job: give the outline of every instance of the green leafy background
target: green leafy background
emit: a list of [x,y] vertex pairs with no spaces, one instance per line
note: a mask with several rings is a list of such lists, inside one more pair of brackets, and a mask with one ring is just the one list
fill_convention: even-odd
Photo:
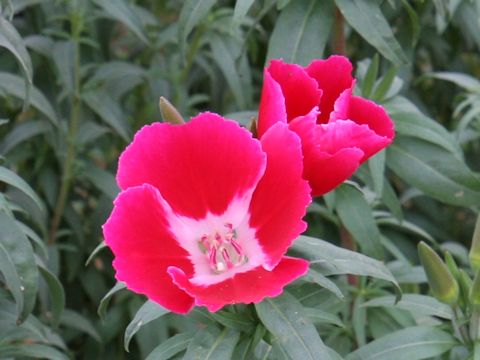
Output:
[[[388,359],[465,359],[480,353],[472,343],[465,343],[455,329],[455,310],[432,297],[416,251],[417,242],[425,241],[440,253],[448,250],[470,278],[468,251],[480,205],[480,2],[473,0],[394,1],[366,0],[200,0],[0,0],[0,358],[93,359]],[[160,95],[170,100],[186,118],[208,109],[248,125],[257,112],[264,66],[275,57],[307,66],[310,60],[345,52],[355,65],[358,94],[384,105],[396,125],[397,136],[392,146],[365,163],[349,181],[313,203],[308,210],[309,231],[295,242],[290,254],[310,259],[312,267],[306,276],[288,286],[281,297],[267,299],[258,305],[232,305],[213,314],[198,307],[185,317],[173,314],[114,281],[110,252],[104,247],[101,230],[119,190],[114,179],[119,154],[142,125],[161,120],[158,105]]]

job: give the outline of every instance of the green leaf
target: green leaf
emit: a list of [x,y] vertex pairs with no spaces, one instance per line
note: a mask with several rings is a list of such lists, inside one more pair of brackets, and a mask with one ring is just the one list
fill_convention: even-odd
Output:
[[65,293],[62,285],[57,277],[49,270],[44,265],[37,261],[37,264],[41,274],[48,286],[51,300],[51,304],[52,308],[51,310],[52,314],[52,321],[54,326],[57,326],[59,323],[65,307]]
[[[22,284],[14,263],[9,254],[6,248],[5,248],[0,241],[0,273],[2,274],[5,281],[5,284],[10,291],[16,304],[18,315],[22,312],[24,305],[24,298],[22,290]],[[2,235],[0,231],[0,238]]]
[[115,294],[121,290],[126,288],[126,284],[118,281],[101,300],[97,310],[97,312],[100,318],[105,321],[106,311],[107,308],[110,301],[114,294]]
[[418,360],[422,359],[433,358],[447,351],[459,343],[450,334],[433,327],[417,326],[400,330],[382,337],[362,347],[346,356],[345,360]]
[[318,359],[330,359],[327,349],[320,338],[315,328],[304,313],[302,305],[290,294],[284,292],[281,296],[274,298],[266,298],[261,302],[255,305],[258,315],[265,327],[274,335],[276,339],[286,351],[292,359],[309,359],[313,360]]
[[31,312],[35,304],[38,285],[38,270],[36,264],[32,246],[27,238],[17,226],[14,219],[10,217],[6,212],[0,210],[0,241],[10,258],[15,267],[20,280],[20,289],[23,295],[23,307],[18,309],[18,322],[24,321]]
[[408,60],[400,45],[395,38],[391,28],[388,22],[385,18],[380,8],[380,3],[374,0],[358,0],[354,1],[348,0],[334,0],[337,6],[348,23],[369,43],[374,47],[385,57],[397,65],[406,65]]
[[255,328],[256,324],[247,314],[243,313],[232,313],[228,311],[224,310],[220,310],[220,311],[210,314],[215,320],[226,327],[239,331],[243,331],[247,333],[251,333]]
[[182,360],[193,360],[197,359],[208,360],[215,360],[231,359],[234,350],[240,335],[236,330],[226,328],[220,331],[217,326],[210,326],[205,329],[197,332],[188,346],[187,351]]
[[[20,99],[24,99],[24,95],[26,91],[24,82],[22,78],[16,75],[4,72],[0,72],[0,91],[3,91],[10,95]],[[58,121],[57,116],[55,112],[49,102],[41,92],[37,88],[33,86],[31,92],[30,99],[30,103],[49,119],[53,125],[58,126]]]
[[184,333],[178,334],[166,340],[156,347],[148,356],[145,360],[166,360],[172,358],[173,356],[186,349],[194,336],[194,332],[188,332]]
[[26,357],[31,358],[37,358],[56,360],[67,360],[70,358],[63,353],[59,351],[53,347],[41,344],[20,344],[16,345],[0,345],[0,357],[5,359],[10,358],[22,358]]
[[325,47],[330,35],[330,31],[334,17],[333,12],[333,1],[329,0],[318,1],[316,0],[296,0],[291,2],[282,11],[276,22],[276,24],[270,39],[267,54],[267,61],[274,59],[283,58],[285,62],[296,63],[305,66],[309,64],[313,59],[321,58]]
[[461,73],[449,72],[437,72],[433,73],[426,75],[426,76],[438,79],[449,81],[461,87],[470,92],[480,93],[480,81],[474,77],[466,74]]
[[394,81],[397,71],[396,67],[391,67],[383,76],[375,87],[375,89],[371,97],[371,99],[377,102],[382,102],[385,98]]
[[67,327],[78,330],[85,333],[89,335],[98,342],[101,343],[101,338],[98,332],[91,322],[87,318],[80,314],[74,311],[69,309],[65,309],[61,317],[60,324]]
[[209,12],[211,8],[215,5],[216,1],[214,0],[204,0],[200,1],[196,0],[186,0],[184,3],[179,16],[178,23],[178,27],[180,43],[180,50],[184,57],[185,53],[186,41],[188,36],[193,29]]
[[92,111],[96,113],[102,120],[116,131],[125,141],[130,142],[130,131],[126,117],[123,111],[119,105],[106,91],[98,90],[91,90],[82,94],[82,98]]
[[403,309],[411,312],[415,314],[419,314],[429,316],[434,316],[451,320],[453,315],[451,307],[443,303],[432,297],[418,294],[403,294],[401,301],[396,302],[394,296],[386,296],[375,298],[363,304],[362,306],[369,307],[390,307]]
[[106,195],[112,200],[116,198],[120,190],[113,174],[91,163],[89,163],[85,172],[84,171],[84,175],[92,184]]
[[129,349],[129,345],[131,340],[135,334],[139,331],[141,327],[158,318],[170,312],[156,303],[152,301],[146,301],[140,308],[137,312],[133,319],[126,328],[124,336],[124,346],[127,352]]
[[375,258],[383,258],[383,249],[380,240],[380,233],[373,217],[370,205],[366,201],[362,193],[355,188],[344,183],[335,190],[336,202],[336,210],[342,222],[348,231],[358,244],[364,253]]
[[235,59],[232,53],[227,46],[225,38],[214,34],[209,37],[209,41],[212,51],[213,58],[221,70],[229,86],[232,91],[239,108],[245,108],[246,104],[245,91],[242,83],[242,79],[235,65]]
[[107,247],[107,246],[104,240],[98,244],[89,256],[86,262],[85,261],[85,266],[88,266],[98,253],[102,250]]
[[302,280],[315,283],[323,287],[331,292],[341,300],[345,300],[345,297],[341,291],[335,283],[319,272],[314,270],[315,269],[309,269],[308,273],[302,278]]
[[383,189],[385,181],[384,177],[385,169],[386,151],[381,151],[374,156],[368,160],[368,165],[371,175],[373,181],[374,189],[377,194],[381,196],[383,193]]
[[467,206],[472,206],[480,203],[480,179],[472,173],[465,163],[451,153],[440,147],[424,141],[412,138],[397,137],[394,143],[387,152],[387,165],[402,179],[419,189],[424,193],[442,202],[454,205]]
[[76,47],[74,42],[70,40],[67,41],[59,41],[54,44],[52,52],[52,58],[56,66],[58,71],[58,75],[61,82],[68,94],[74,93],[74,77],[75,57]]
[[369,66],[362,83],[362,95],[367,98],[369,98],[378,75],[379,65],[379,58],[378,54],[375,54]]
[[455,139],[446,129],[436,122],[423,114],[408,99],[398,96],[384,104],[389,114],[395,122],[395,129],[398,135],[403,135],[418,138],[440,146],[449,151],[460,159],[462,159],[462,151]]
[[124,0],[118,0],[114,1],[106,0],[93,0],[96,5],[102,8],[107,16],[112,19],[121,22],[141,40],[144,44],[148,45],[149,42],[145,34],[141,20],[137,16],[136,12],[132,8],[129,3]]
[[32,200],[36,204],[38,208],[42,213],[45,212],[45,208],[43,202],[29,185],[20,177],[10,170],[4,167],[0,167],[0,182],[3,182],[18,189]]
[[305,315],[309,317],[312,321],[313,323],[317,324],[331,324],[335,325],[339,327],[345,328],[345,326],[342,322],[340,318],[336,315],[330,313],[316,308],[310,308],[304,307],[303,311],[304,311]]
[[254,0],[237,0],[235,4],[233,16],[232,21],[232,25],[238,25],[248,12],[248,11],[254,3]]
[[32,85],[33,71],[30,56],[20,35],[12,24],[0,15],[0,47],[3,47],[7,49],[15,56],[25,76],[24,109],[28,108],[30,99],[30,92]]
[[0,153],[5,154],[23,142],[30,139],[35,136],[48,132],[52,129],[49,123],[46,122],[46,121],[33,120],[27,121],[16,124],[14,128],[5,136],[0,144]]
[[330,275],[351,274],[365,276],[369,276],[390,282],[398,288],[398,284],[392,274],[384,264],[384,263],[359,253],[341,248],[322,240],[306,236],[301,236],[295,240],[292,250],[301,254],[301,256],[309,260],[311,265],[325,275]]

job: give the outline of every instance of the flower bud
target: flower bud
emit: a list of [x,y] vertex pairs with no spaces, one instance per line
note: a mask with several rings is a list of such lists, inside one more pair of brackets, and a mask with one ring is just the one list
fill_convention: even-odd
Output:
[[471,249],[470,247],[469,257],[471,266],[475,273],[480,269],[480,213],[477,219],[475,228],[472,240]]
[[160,97],[159,102],[159,106],[162,117],[164,121],[174,125],[180,125],[185,123],[184,120],[178,111],[166,98],[162,97]]
[[435,251],[423,242],[418,243],[418,251],[420,259],[426,273],[430,287],[435,298],[442,302],[449,304],[454,304],[457,302],[459,293],[459,288],[458,284],[451,273],[448,268]]
[[453,257],[450,253],[451,252],[446,251],[444,255],[445,262],[449,270],[456,280],[459,281],[460,278],[459,269]]

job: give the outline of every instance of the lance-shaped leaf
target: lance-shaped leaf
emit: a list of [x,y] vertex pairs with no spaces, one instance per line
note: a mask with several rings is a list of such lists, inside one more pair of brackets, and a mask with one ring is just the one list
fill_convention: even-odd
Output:
[[476,273],[480,267],[480,213],[477,219],[470,249],[469,256],[471,266]]

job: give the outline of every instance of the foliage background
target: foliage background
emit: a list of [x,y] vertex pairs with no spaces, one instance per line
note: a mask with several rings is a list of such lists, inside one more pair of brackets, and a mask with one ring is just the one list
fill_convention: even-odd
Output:
[[[470,275],[467,253],[480,203],[480,81],[480,2],[473,0],[394,1],[364,0],[239,0],[235,1],[61,0],[0,0],[0,358],[27,357],[97,359],[179,358],[205,358],[286,359],[315,354],[317,344],[333,358],[415,359],[440,357],[464,359],[471,344],[462,345],[449,320],[454,317],[451,309],[428,295],[424,270],[418,264],[416,245],[422,239],[439,251],[448,250]],[[103,250],[101,228],[109,213],[118,190],[114,177],[118,155],[142,125],[161,120],[157,105],[160,95],[169,99],[186,118],[208,109],[247,124],[256,113],[261,88],[263,68],[269,59],[279,57],[307,66],[312,59],[345,52],[356,66],[357,92],[384,105],[397,125],[396,143],[363,166],[351,180],[309,207],[309,235],[328,242],[303,238],[293,250],[318,263],[303,280],[291,285],[286,295],[254,307],[240,306],[212,315],[199,308],[186,317],[170,314],[114,283],[110,251]],[[393,307],[394,283],[406,294],[398,306]],[[290,325],[309,346],[305,348],[290,338]],[[277,306],[284,312],[288,324],[276,322],[279,315],[270,310]],[[369,257],[356,256],[328,243],[363,253]],[[334,259],[347,259],[350,265],[342,267]],[[426,340],[429,345],[413,345],[418,338]]]

